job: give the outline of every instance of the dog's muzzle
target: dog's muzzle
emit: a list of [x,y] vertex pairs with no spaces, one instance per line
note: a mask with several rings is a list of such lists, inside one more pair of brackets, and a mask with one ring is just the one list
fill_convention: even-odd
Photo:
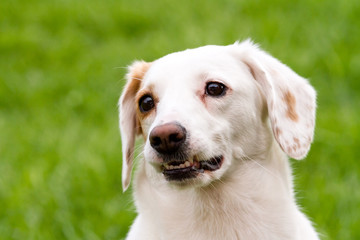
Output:
[[200,173],[204,173],[206,171],[214,171],[220,168],[223,161],[223,155],[215,156],[206,160],[199,160],[197,156],[190,157],[184,153],[186,148],[186,141],[187,133],[185,128],[176,122],[171,122],[155,127],[151,132],[149,136],[150,145],[158,154],[163,160],[161,170],[167,180],[172,181],[172,180],[179,181],[191,178],[197,177]]

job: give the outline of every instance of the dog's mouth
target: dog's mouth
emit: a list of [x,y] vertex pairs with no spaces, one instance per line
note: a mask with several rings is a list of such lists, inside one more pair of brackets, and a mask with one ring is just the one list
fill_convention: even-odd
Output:
[[196,156],[188,160],[179,162],[180,161],[174,161],[162,164],[163,171],[162,171],[165,177],[168,181],[181,181],[190,178],[195,178],[199,173],[203,173],[206,171],[214,171],[220,168],[223,162],[224,157],[221,155],[212,158],[208,160],[198,160]]

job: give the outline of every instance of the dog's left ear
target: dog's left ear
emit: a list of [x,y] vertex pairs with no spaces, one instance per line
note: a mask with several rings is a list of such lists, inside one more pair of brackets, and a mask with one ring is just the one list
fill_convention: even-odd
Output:
[[122,182],[123,192],[127,189],[130,183],[131,178],[131,174],[133,162],[133,156],[135,140],[136,135],[141,134],[141,128],[139,120],[136,114],[136,106],[135,97],[141,85],[144,76],[151,64],[143,61],[135,61],[132,65],[128,67],[128,74],[126,75],[127,81],[121,96],[119,100],[119,122],[121,134],[122,146],[122,162],[123,160],[122,169]]
[[275,138],[285,153],[291,157],[297,159],[301,159],[306,156],[310,148],[311,143],[313,139],[315,120],[316,98],[316,92],[307,80],[298,75],[288,67],[279,61],[263,51],[249,41],[244,42],[236,47],[241,48],[241,59],[248,67],[253,77],[258,83],[263,92],[266,99],[270,121]]

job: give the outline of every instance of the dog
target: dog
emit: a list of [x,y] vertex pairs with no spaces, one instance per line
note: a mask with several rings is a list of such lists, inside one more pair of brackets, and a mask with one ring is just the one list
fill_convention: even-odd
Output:
[[136,61],[128,68],[127,81],[119,101],[119,120],[122,142],[123,160],[122,177],[123,191],[129,187],[133,165],[135,138],[140,135],[144,138],[143,160],[139,161],[133,186],[135,203],[138,214],[127,235],[127,240],[168,240],[185,239],[208,240],[212,239],[271,240],[313,240],[319,238],[311,222],[300,210],[295,200],[291,169],[287,158],[302,159],[308,154],[314,133],[316,102],[316,92],[307,80],[261,49],[249,39],[232,45],[222,46],[211,45],[169,54],[152,62]]

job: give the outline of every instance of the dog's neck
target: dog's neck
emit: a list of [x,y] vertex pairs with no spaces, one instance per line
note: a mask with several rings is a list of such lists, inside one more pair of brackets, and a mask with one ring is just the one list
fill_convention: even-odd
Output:
[[[280,227],[276,225],[277,220],[273,217],[289,219],[289,216],[282,216],[284,209],[295,208],[292,186],[291,172],[287,158],[281,151],[279,147],[274,142],[267,155],[269,159],[263,160],[255,159],[239,162],[231,173],[205,187],[180,189],[169,186],[166,182],[154,182],[145,172],[145,162],[140,167],[135,186],[136,204],[142,214],[149,213],[150,221],[157,221],[156,226],[163,226],[159,231],[171,231],[165,234],[172,234],[171,226],[175,226],[180,236],[186,236],[186,232],[181,230],[194,227],[204,228],[204,232],[208,232],[211,239],[237,239],[246,235],[253,236],[255,230],[261,240],[261,227],[273,227],[290,228],[294,227],[283,223]],[[231,232],[230,238],[219,235],[215,236],[210,234],[223,234],[228,226],[235,226],[224,222],[218,222],[219,216],[230,221],[236,221],[240,228],[244,228],[248,231]],[[206,222],[206,226],[195,226],[200,222]],[[204,235],[200,237],[195,239],[203,239]],[[262,218],[264,223],[257,220]]]

